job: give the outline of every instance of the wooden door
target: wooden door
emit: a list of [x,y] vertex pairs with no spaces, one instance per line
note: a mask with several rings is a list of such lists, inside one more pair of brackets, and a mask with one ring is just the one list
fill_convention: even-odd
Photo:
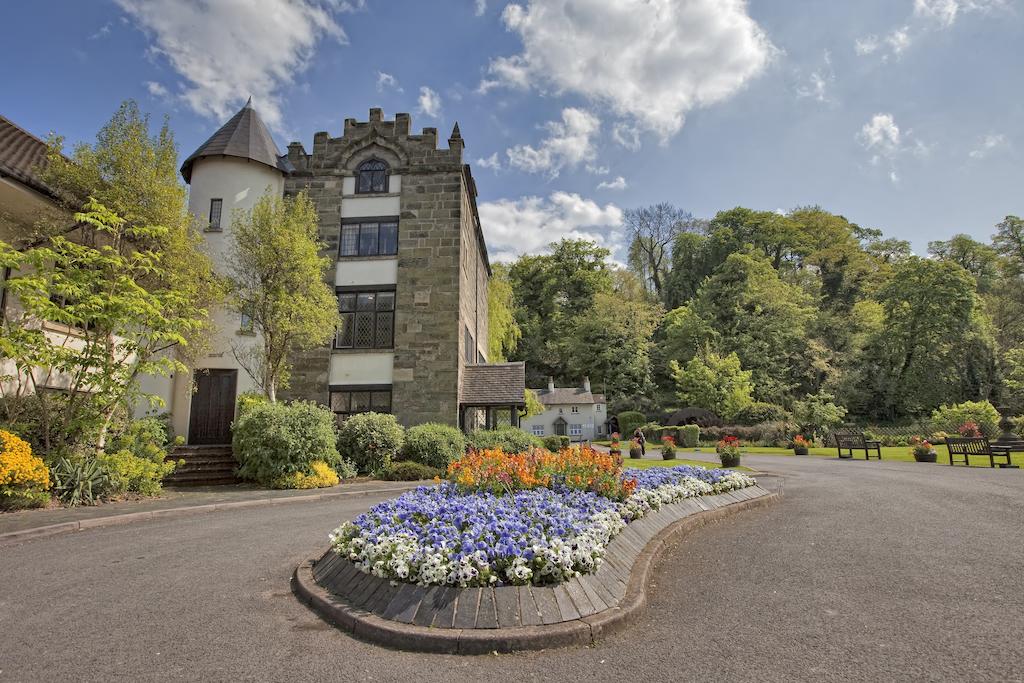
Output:
[[231,424],[234,418],[236,394],[237,370],[204,369],[196,371],[194,377],[196,390],[192,397],[190,414],[188,444],[231,444]]

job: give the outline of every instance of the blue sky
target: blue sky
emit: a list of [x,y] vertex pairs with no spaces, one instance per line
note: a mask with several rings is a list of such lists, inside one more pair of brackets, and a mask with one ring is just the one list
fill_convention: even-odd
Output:
[[413,127],[436,126],[444,140],[458,119],[475,175],[492,258],[510,258],[564,236],[591,236],[622,256],[621,210],[666,200],[704,217],[737,205],[773,210],[815,204],[909,241],[922,254],[928,241],[964,232],[986,240],[1002,216],[1024,212],[1024,101],[1020,95],[1024,81],[1024,4],[1016,0],[785,0],[519,0],[445,0],[390,2],[347,0],[70,0],[66,2],[10,3],[5,9],[7,59],[0,63],[0,112],[39,136],[55,130],[72,141],[90,140],[123,98],[134,98],[157,118],[168,114],[184,158],[251,95],[282,148],[296,138],[310,148],[315,131],[339,135],[346,116],[364,120],[371,105],[413,114]]

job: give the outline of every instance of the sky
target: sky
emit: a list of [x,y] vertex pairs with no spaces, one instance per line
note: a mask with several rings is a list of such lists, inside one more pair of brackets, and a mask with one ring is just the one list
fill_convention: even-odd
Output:
[[1024,2],[1020,0],[748,0],[391,0],[44,0],[4,5],[6,59],[0,61],[0,113],[34,134],[60,133],[71,143],[91,140],[123,99],[133,98],[158,121],[168,115],[183,160],[251,97],[283,151],[293,139],[311,149],[314,132],[340,136],[344,118],[367,119],[370,107],[412,114],[413,128],[436,127],[443,142],[458,121],[478,188],[481,217],[492,260],[509,260],[567,236],[594,239],[625,260],[624,210],[666,201],[705,219],[733,206],[782,211],[813,204],[910,242],[923,255],[929,242],[963,232],[986,241],[1004,215],[1024,213]]

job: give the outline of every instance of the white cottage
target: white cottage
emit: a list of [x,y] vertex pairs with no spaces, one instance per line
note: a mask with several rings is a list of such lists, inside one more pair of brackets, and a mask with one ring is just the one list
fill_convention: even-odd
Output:
[[536,436],[563,435],[568,436],[573,443],[606,438],[607,407],[604,395],[592,393],[589,378],[584,378],[582,386],[562,388],[554,386],[553,378],[549,378],[547,389],[534,389],[545,408],[543,413],[522,419],[520,427]]

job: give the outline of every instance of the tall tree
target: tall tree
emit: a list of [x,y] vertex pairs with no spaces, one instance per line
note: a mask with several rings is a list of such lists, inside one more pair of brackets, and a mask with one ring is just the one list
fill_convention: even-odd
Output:
[[735,352],[723,357],[707,349],[683,365],[673,360],[670,365],[672,375],[676,383],[677,395],[683,405],[700,407],[711,411],[725,420],[731,420],[752,403],[752,394],[754,387],[751,381],[752,373],[742,369],[740,360]]
[[985,294],[991,290],[999,276],[1000,266],[1000,256],[994,247],[977,241],[965,234],[955,234],[950,239],[932,241],[928,243],[928,251],[937,259],[954,263],[965,269],[974,277],[978,293]]
[[276,400],[277,389],[288,386],[291,364],[290,357],[294,352],[328,343],[339,325],[338,301],[324,280],[331,260],[320,255],[324,245],[319,242],[317,210],[303,191],[294,198],[262,195],[250,211],[237,212],[232,221],[231,243],[227,257],[230,305],[236,312],[249,316],[259,340],[256,344],[237,344],[234,349],[235,357],[271,401]]
[[665,283],[671,263],[671,247],[677,235],[683,232],[694,230],[699,224],[690,213],[667,203],[663,203],[651,206],[627,210],[624,214],[624,222],[630,237],[628,257],[630,266],[659,299],[663,299]]
[[488,284],[488,359],[492,362],[503,362],[515,351],[522,334],[515,317],[515,301],[508,266],[504,264],[493,264],[492,275]]

